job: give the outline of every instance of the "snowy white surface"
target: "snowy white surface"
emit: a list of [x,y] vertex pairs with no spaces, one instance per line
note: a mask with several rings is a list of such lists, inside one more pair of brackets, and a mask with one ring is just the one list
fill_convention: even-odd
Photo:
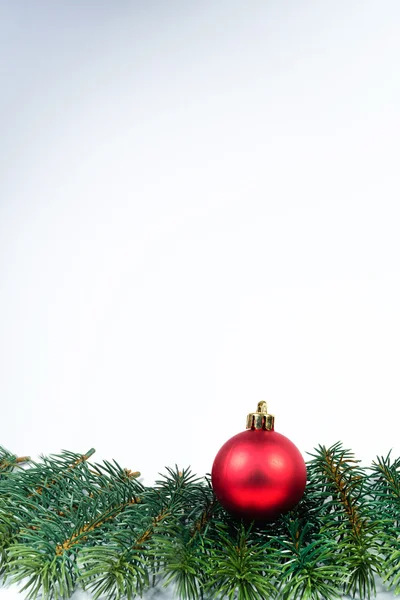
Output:
[[[148,591],[143,597],[146,600],[177,600],[177,596],[174,592],[173,585],[166,588],[159,586]],[[21,595],[19,594],[17,585],[6,588],[4,587],[0,587],[0,600],[21,600]],[[376,600],[389,600],[397,597],[390,592],[385,590],[377,579],[377,591]],[[79,589],[77,589],[71,598],[71,600],[91,600],[91,595]],[[344,596],[343,600],[351,600],[349,596]]]
[[[166,588],[160,586],[149,590],[142,598],[146,600],[179,600],[174,591],[173,585]],[[13,586],[8,588],[0,587],[0,600],[21,600],[21,595],[19,594],[17,586]],[[384,589],[377,579],[377,591],[376,600],[390,600],[398,597],[389,592]],[[71,600],[91,600],[91,595],[78,588],[71,598]],[[343,600],[354,600],[347,596],[343,596]]]

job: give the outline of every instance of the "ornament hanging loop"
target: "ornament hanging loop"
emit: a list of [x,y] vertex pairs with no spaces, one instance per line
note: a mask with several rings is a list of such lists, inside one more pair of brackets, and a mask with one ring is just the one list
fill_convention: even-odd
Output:
[[274,429],[274,416],[267,413],[267,403],[264,401],[259,401],[257,407],[257,412],[248,414],[247,418],[246,429],[261,429],[273,431]]

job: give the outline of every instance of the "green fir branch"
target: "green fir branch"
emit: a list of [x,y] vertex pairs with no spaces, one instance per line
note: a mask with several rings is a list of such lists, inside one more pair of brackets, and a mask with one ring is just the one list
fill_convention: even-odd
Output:
[[209,549],[208,580],[205,586],[205,590],[210,592],[213,598],[223,599],[254,600],[262,598],[274,598],[276,594],[276,587],[274,583],[277,572],[276,567],[276,552],[267,541],[263,543],[252,541],[252,528],[246,530],[242,523],[235,540],[231,540],[222,530],[219,537]]
[[370,472],[371,508],[379,513],[380,517],[378,522],[379,532],[378,538],[380,543],[380,574],[386,584],[393,589],[396,594],[400,594],[400,536],[399,532],[400,518],[400,462],[399,458],[392,461],[390,451],[386,457],[379,457],[373,462]]
[[336,558],[338,562],[346,564],[349,574],[344,585],[344,592],[354,596],[358,593],[363,599],[375,593],[375,575],[379,573],[380,563],[378,557],[380,549],[377,537],[378,527],[377,522],[371,518],[370,504],[368,493],[367,476],[350,450],[343,449],[342,444],[338,443],[331,447],[319,446],[308,466],[311,488],[323,498],[323,506],[321,512],[321,532],[336,542]]
[[237,599],[334,600],[346,593],[366,599],[375,594],[375,575],[380,574],[388,586],[400,593],[400,541],[398,530],[400,519],[400,459],[392,460],[390,456],[377,458],[370,469],[362,468],[351,452],[338,443],[330,447],[318,446],[307,465],[308,481],[304,497],[293,510],[272,523],[247,524],[227,514],[214,497],[209,475],[200,479],[188,469],[168,468],[154,486],[144,486],[138,479],[141,473],[121,467],[116,461],[90,463],[93,449],[83,455],[66,451],[28,463],[0,447],[0,568],[6,582],[20,583],[25,599],[34,600],[40,595],[45,599],[68,600],[78,585],[92,594],[95,600],[101,597],[108,600],[139,597],[156,584],[173,585],[179,598],[185,600]]

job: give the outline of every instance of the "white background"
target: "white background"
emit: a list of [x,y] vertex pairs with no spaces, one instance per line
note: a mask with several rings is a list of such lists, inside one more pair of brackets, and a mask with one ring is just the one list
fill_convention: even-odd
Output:
[[[82,453],[95,446],[97,459],[114,458],[124,466],[143,472],[143,482],[152,483],[164,466],[191,466],[199,475],[209,471],[218,448],[231,436],[244,429],[246,414],[265,398],[276,417],[276,429],[293,440],[304,455],[319,443],[329,445],[340,440],[367,465],[377,454],[400,453],[398,422],[400,340],[399,205],[400,177],[400,3],[394,1],[202,1],[27,1],[0,1],[0,395],[2,399],[2,444],[14,453],[36,456],[67,449]],[[0,591],[10,599],[15,590]]]

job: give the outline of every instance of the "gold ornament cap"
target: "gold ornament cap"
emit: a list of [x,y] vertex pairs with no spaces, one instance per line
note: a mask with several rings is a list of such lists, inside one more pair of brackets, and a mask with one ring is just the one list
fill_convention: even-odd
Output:
[[274,415],[268,414],[267,409],[267,403],[264,401],[259,401],[257,407],[257,412],[248,414],[247,418],[246,429],[260,429],[274,431]]

